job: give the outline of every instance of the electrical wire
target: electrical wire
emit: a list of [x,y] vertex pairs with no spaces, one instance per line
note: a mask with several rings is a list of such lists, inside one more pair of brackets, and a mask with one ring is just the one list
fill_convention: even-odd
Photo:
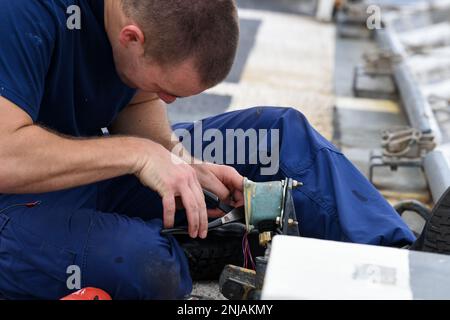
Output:
[[242,266],[246,269],[249,269],[256,270],[256,266],[254,262],[253,257],[251,253],[251,250],[250,245],[248,239],[248,232],[245,232],[242,242],[242,248],[244,260],[244,266]]

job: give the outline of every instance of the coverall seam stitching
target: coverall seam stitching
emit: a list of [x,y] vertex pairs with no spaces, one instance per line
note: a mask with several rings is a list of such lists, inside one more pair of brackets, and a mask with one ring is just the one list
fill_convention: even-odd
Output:
[[[336,154],[343,156],[343,154],[328,147],[322,147],[324,148],[318,149],[314,156],[310,161],[311,163],[307,166],[303,168],[297,167],[293,171],[297,170],[301,171],[297,174],[288,168],[283,165],[280,166],[282,171],[284,171],[285,176],[291,176],[302,175],[306,171],[310,169],[314,164],[317,157],[318,153],[324,151],[322,150],[327,150]],[[298,190],[300,191],[309,198],[315,203],[322,208],[326,210],[329,214],[334,216],[336,218],[338,217],[336,208],[332,205],[330,205],[320,197],[315,196],[313,193],[307,192],[307,186],[304,186]]]
[[[305,186],[302,187],[297,190],[299,191],[320,207],[325,210],[328,214],[332,215],[334,218],[338,218],[337,211],[335,207],[329,205],[319,197],[314,196],[312,193],[305,191]],[[290,176],[284,173],[285,176]]]
[[[323,147],[319,149],[317,149],[314,153],[314,155],[307,165],[303,167],[301,166],[294,166],[293,170],[305,171],[309,169],[314,165],[316,161],[315,161],[319,153],[320,153],[325,150],[327,150],[335,154],[342,156],[344,156],[345,155],[341,152],[334,150],[330,147]],[[281,166],[285,168],[285,171],[289,171],[291,174],[295,174],[288,168],[282,165]]]
[[[92,231],[94,224],[95,226],[94,217],[92,216],[89,226],[87,234],[87,237],[85,245],[83,249],[82,256],[82,260],[81,271],[83,275],[85,271],[87,264],[87,259],[89,252],[89,245]],[[95,210],[98,211],[98,205],[100,194],[100,183],[96,183],[97,194],[96,197],[96,203]],[[82,283],[84,282],[82,276]]]
[[4,229],[10,221],[10,216],[9,218],[6,214],[2,213],[0,215],[0,235],[1,235]]
[[[91,220],[90,224],[88,229],[87,238],[85,245],[83,249],[82,258],[82,262],[81,269],[83,275],[84,273],[86,268],[87,262],[87,258],[89,251],[89,246],[91,234],[93,227],[95,223]],[[82,278],[82,283],[86,282],[84,281],[83,280],[83,276]]]

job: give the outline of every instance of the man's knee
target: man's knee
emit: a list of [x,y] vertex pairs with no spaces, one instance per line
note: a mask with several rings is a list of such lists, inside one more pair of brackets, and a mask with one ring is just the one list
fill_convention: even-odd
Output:
[[95,286],[105,290],[115,299],[123,300],[134,299],[144,300],[153,299],[180,299],[189,294],[193,288],[186,257],[177,242],[171,238],[166,238],[159,235],[159,229],[142,222],[132,223],[135,230],[130,230],[121,237],[115,237],[109,246],[91,246],[87,259],[86,277],[89,283],[83,283],[83,286]]
[[[255,129],[268,129],[289,130],[294,129],[303,131],[303,132],[311,130],[309,122],[303,113],[296,109],[291,107],[257,107],[242,111],[237,111],[236,117],[240,118],[241,123],[245,123]],[[247,119],[246,123],[243,119]],[[240,114],[239,112],[244,112]]]
[[131,298],[146,299],[180,299],[190,293],[191,281],[188,270],[185,270],[180,256],[173,256],[168,248],[154,248],[150,249],[143,246],[137,250],[134,250],[129,256],[130,263],[123,268],[119,275],[123,277],[119,282],[128,287],[128,291],[120,289],[116,298],[130,299],[129,294],[131,294]]
[[257,118],[274,120],[284,118],[290,118],[295,117],[302,121],[307,121],[307,120],[303,113],[296,109],[292,107],[278,107],[266,106],[264,107],[255,107],[247,110],[250,114],[256,115]]

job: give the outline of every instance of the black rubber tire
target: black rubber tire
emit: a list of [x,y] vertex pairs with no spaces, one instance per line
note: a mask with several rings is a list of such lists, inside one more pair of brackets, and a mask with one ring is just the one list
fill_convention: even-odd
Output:
[[444,254],[450,254],[450,188],[449,188],[434,207],[429,221],[426,225],[423,233],[421,237],[418,241],[421,242],[421,247],[419,250],[423,251]]
[[218,279],[223,269],[227,264],[242,265],[243,261],[243,256],[241,246],[241,239],[237,238],[226,238],[208,237],[208,240],[190,239],[185,237],[179,238],[177,236],[179,242],[185,253],[188,259],[192,279],[195,281],[214,280]]
[[[188,259],[192,279],[195,281],[201,281],[218,280],[225,266],[229,264],[239,266],[243,266],[242,237],[232,236],[220,236],[210,235],[207,239],[203,240],[199,239],[192,239],[186,236],[176,236]],[[254,245],[255,240],[255,236],[250,236],[250,239],[254,260],[256,255],[261,255],[261,250]]]

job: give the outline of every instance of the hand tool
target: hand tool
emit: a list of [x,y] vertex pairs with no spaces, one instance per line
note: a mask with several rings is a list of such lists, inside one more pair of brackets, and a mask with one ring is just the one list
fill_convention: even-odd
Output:
[[[233,222],[236,222],[244,219],[245,215],[245,211],[243,207],[234,208],[220,201],[220,199],[214,194],[206,190],[204,190],[206,205],[208,209],[218,209],[227,214],[222,217],[214,220],[208,224],[208,230],[211,230]],[[188,226],[166,229],[161,230],[161,234],[165,235],[169,234],[173,235],[188,234]]]

